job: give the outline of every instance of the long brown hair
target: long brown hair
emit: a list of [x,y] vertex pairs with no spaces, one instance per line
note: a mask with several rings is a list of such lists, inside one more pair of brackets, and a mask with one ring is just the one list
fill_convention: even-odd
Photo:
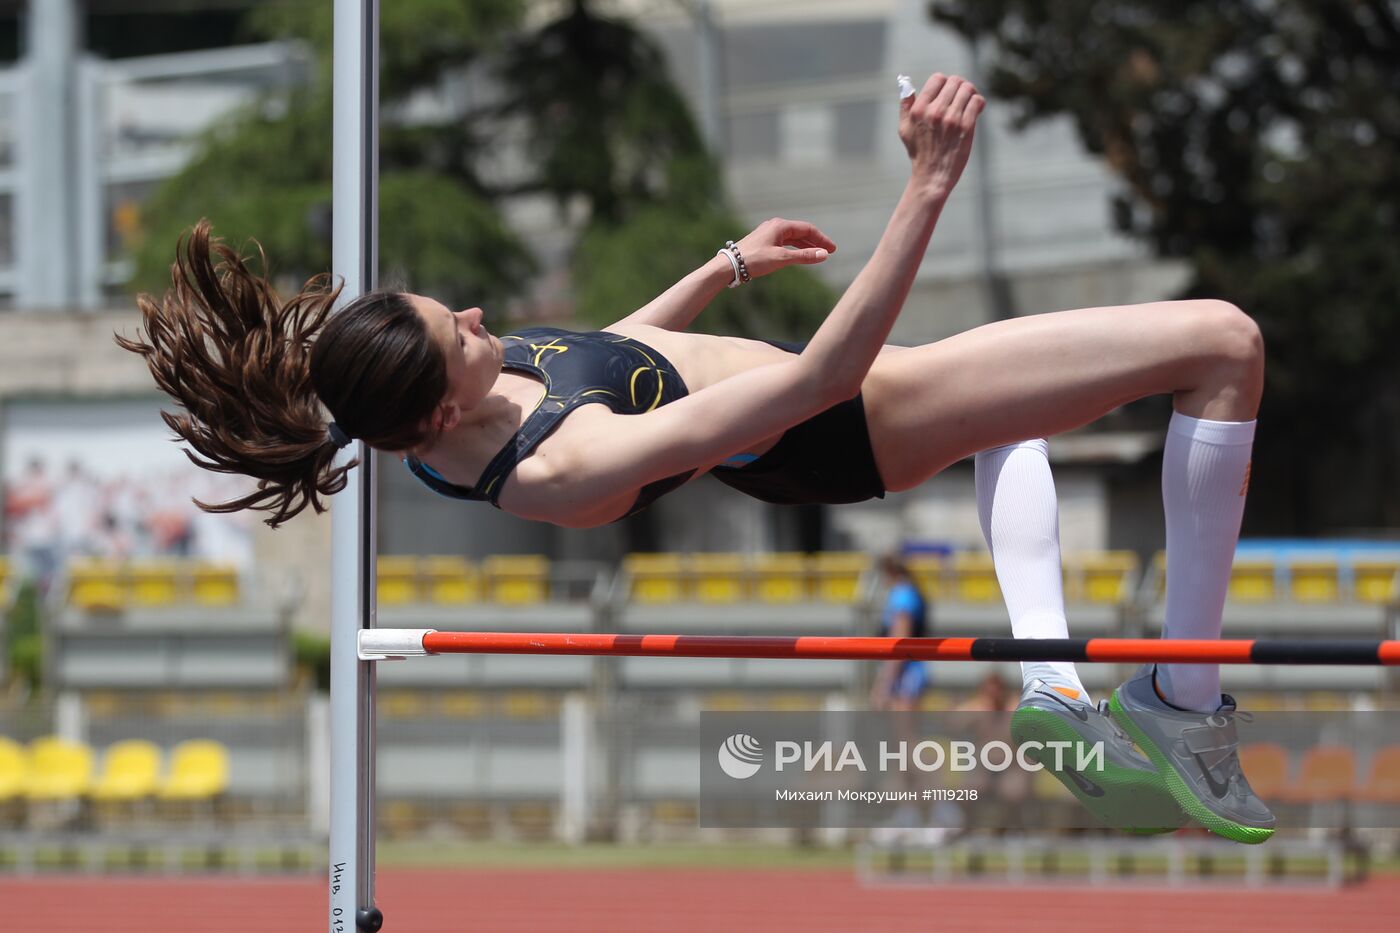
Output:
[[237,251],[211,235],[209,221],[201,220],[177,245],[171,288],[158,300],[147,294],[138,297],[146,339],[114,335],[119,346],[143,356],[158,386],[181,406],[182,412],[161,411],[165,423],[191,447],[184,452],[198,466],[218,472],[248,475],[258,480],[256,492],[223,503],[194,502],[209,513],[253,509],[273,513],[264,521],[275,528],[310,506],[317,512],[325,511],[321,498],[343,490],[347,473],[358,461],[336,466],[337,443],[329,436],[323,404],[345,434],[381,449],[406,450],[431,440],[430,413],[447,392],[446,363],[422,318],[402,291],[380,291],[363,294],[332,315],[341,288],[324,275],[311,279],[299,292],[284,301],[266,276],[267,260],[255,240],[259,272]]

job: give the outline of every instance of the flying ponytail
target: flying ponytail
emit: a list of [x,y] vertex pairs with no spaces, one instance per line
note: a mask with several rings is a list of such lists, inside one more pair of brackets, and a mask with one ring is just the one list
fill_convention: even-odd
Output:
[[[263,272],[254,270],[242,255],[212,235],[204,219],[178,243],[171,287],[160,300],[144,294],[137,298],[146,339],[115,336],[118,345],[143,356],[158,386],[184,410],[161,412],[163,420],[188,447],[185,454],[200,467],[217,472],[247,475],[257,480],[256,491],[227,502],[194,504],[209,513],[253,509],[271,513],[265,522],[275,528],[309,507],[324,512],[323,498],[342,490],[354,462],[335,465],[340,446],[329,430],[328,407],[340,433],[388,450],[406,450],[427,440],[429,415],[446,390],[446,363],[408,297],[400,292],[372,292],[331,313],[341,291],[327,275],[317,276],[284,301]],[[260,270],[268,266],[261,248],[255,243]]]

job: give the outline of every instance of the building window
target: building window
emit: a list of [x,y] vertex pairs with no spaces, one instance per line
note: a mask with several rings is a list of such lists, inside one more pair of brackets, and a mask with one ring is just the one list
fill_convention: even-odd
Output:
[[784,162],[800,164],[826,164],[832,161],[834,148],[835,113],[831,105],[798,105],[785,108],[781,115],[781,157]]

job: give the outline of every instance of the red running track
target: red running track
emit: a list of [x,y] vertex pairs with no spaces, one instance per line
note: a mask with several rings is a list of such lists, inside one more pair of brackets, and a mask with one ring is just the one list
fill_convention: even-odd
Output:
[[[1400,903],[1400,877],[1383,877],[1343,890],[1204,888],[935,887],[929,886],[862,888],[849,870],[464,870],[379,872],[379,902],[386,916],[385,933],[784,933],[850,933],[854,931],[1034,931],[1038,933],[1142,933],[1228,930],[1232,933],[1312,933],[1327,929],[1360,933],[1395,930]],[[84,878],[0,879],[0,898],[7,930],[44,933],[313,933],[327,930],[325,885],[319,880]]]

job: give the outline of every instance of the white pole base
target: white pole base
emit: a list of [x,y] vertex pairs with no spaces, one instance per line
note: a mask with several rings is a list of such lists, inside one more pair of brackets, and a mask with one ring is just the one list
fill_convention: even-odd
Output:
[[400,660],[412,657],[426,656],[430,653],[423,647],[423,637],[436,631],[432,629],[389,629],[363,629],[358,632],[357,645],[358,657],[360,661]]

